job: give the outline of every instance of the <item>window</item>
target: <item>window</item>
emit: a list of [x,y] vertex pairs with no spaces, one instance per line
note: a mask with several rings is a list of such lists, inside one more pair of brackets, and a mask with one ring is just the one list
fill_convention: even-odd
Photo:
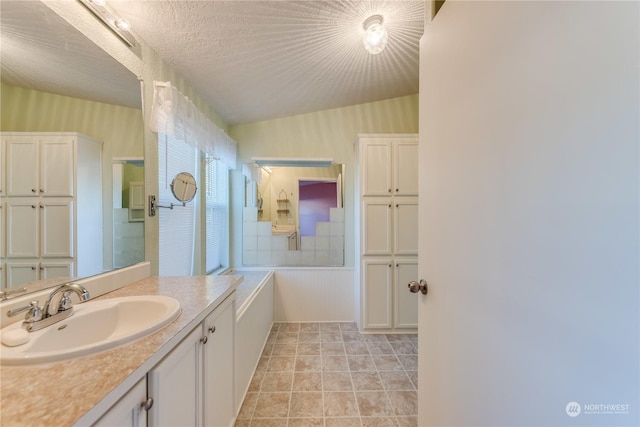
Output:
[[229,210],[229,197],[228,193],[229,183],[229,171],[226,165],[219,161],[211,158],[207,160],[205,172],[205,184],[206,188],[205,197],[205,229],[206,239],[205,243],[206,269],[206,273],[208,274],[228,264],[229,240],[228,226]]

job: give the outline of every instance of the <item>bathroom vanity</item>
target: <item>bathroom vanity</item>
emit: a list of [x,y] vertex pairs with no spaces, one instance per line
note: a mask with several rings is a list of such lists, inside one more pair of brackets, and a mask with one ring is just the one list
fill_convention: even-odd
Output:
[[140,295],[162,295],[174,298],[180,302],[181,314],[177,319],[162,329],[148,336],[110,350],[91,355],[55,363],[13,366],[1,365],[0,398],[0,425],[169,425],[176,420],[198,425],[232,425],[234,418],[233,380],[236,288],[243,278],[239,274],[216,276],[170,277],[148,277],[96,298],[97,300]]

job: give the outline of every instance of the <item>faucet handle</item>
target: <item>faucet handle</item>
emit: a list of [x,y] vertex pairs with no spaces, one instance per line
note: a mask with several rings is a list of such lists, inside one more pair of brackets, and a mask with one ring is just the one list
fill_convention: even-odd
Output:
[[38,301],[34,300],[35,301],[31,301],[29,305],[13,309],[8,311],[7,314],[8,317],[12,317],[23,312],[27,311],[25,318],[25,322],[33,322],[38,321],[42,319],[42,309],[38,306]]
[[72,308],[72,302],[70,297],[71,291],[70,292],[69,290],[64,292],[59,302],[58,307],[58,312],[68,310],[68,309]]

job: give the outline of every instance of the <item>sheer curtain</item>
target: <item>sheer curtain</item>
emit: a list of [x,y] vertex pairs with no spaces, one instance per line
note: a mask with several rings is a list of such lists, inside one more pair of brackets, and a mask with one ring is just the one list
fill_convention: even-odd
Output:
[[[154,94],[150,124],[151,130],[158,133],[159,173],[159,204],[168,206],[176,201],[171,192],[170,182],[177,173],[190,172],[200,184],[197,164],[200,151],[213,163],[212,172],[207,167],[204,188],[197,191],[196,198],[185,206],[178,205],[172,209],[160,208],[159,271],[160,275],[193,275],[194,261],[196,206],[200,203],[205,203],[207,214],[205,221],[207,272],[220,266],[225,243],[228,252],[228,235],[226,238],[228,219],[228,169],[236,169],[237,143],[200,111],[195,105],[169,82],[154,82]],[[222,196],[227,201],[221,206]]]

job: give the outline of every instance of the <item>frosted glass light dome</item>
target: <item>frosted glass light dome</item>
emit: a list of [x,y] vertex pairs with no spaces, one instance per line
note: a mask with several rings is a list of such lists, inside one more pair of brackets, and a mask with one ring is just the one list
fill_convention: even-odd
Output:
[[385,49],[388,39],[388,35],[383,23],[383,17],[380,15],[373,15],[365,20],[362,27],[365,29],[365,33],[363,37],[363,43],[366,50],[371,54],[377,54]]

